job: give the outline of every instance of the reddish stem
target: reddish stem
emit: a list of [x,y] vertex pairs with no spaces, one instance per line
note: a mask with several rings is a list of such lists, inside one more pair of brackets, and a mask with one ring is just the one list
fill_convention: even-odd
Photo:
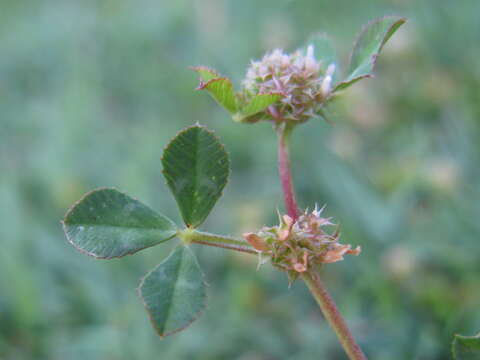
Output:
[[345,321],[339,311],[333,299],[332,299],[325,286],[318,275],[313,272],[304,272],[302,277],[318,304],[328,322],[335,332],[350,360],[368,360],[359,346],[355,341]]
[[285,123],[278,126],[277,130],[278,136],[278,159],[279,173],[284,195],[284,200],[287,213],[294,221],[298,218],[298,210],[293,187],[293,183],[290,164],[288,144],[288,139],[291,129]]
[[[340,342],[348,356],[350,360],[367,360],[361,349],[355,341],[345,321],[339,311],[334,301],[329,294],[319,275],[311,271],[302,274],[302,278],[305,282],[318,304],[325,317],[335,332]],[[296,203],[290,164],[288,144],[290,132],[293,129],[284,122],[280,123],[280,117],[276,117],[277,121],[278,145],[279,168],[280,178],[283,190],[286,209],[289,216],[295,221],[298,216],[298,208]]]

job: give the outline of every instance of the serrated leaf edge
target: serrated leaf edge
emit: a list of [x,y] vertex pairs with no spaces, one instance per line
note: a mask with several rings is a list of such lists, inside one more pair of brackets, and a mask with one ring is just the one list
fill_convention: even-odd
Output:
[[238,111],[238,99],[236,93],[235,95],[235,91],[233,83],[228,77],[219,77],[206,81],[200,80],[198,87],[194,90],[203,90],[208,89],[207,87],[211,84],[217,82],[221,80],[227,81],[231,85],[234,98],[235,102],[235,109],[233,112],[228,109],[222,104],[212,95],[211,95],[218,104],[230,113],[230,114],[235,113]]
[[195,261],[197,265],[201,275],[203,283],[208,288],[208,284],[205,280],[205,275],[202,271],[198,262],[197,258],[193,252],[188,245],[180,244],[170,252],[170,254],[166,257],[157,265],[140,279],[140,284],[136,289],[137,295],[140,299],[148,315],[150,321],[157,334],[163,339],[168,336],[172,335],[186,329],[194,322],[203,315],[207,308],[208,296],[207,292],[205,290],[205,295],[204,302],[201,309],[195,314],[196,316],[189,322],[185,325],[173,331],[165,333],[161,333],[155,322],[151,313],[148,308],[146,303],[141,293],[141,289],[147,277],[152,273],[164,262],[171,256],[178,246],[183,246],[187,251],[191,251],[193,253]]
[[[186,127],[177,132],[175,136],[170,140],[168,144],[164,147],[162,155],[160,159],[163,166],[165,152],[169,149],[173,142],[177,137],[190,129],[197,127],[203,129],[213,136],[227,156],[228,167],[228,171],[225,183],[222,188],[219,194],[217,201],[223,196],[224,190],[226,186],[230,181],[231,167],[230,155],[225,146],[221,141],[214,130],[209,130],[206,126],[201,124],[198,121],[194,124]],[[176,199],[172,191],[171,190],[165,175],[165,170],[163,167],[162,172],[165,180],[165,183],[170,190],[171,195],[172,194],[179,209],[182,219],[187,227],[192,228],[196,228],[202,225],[204,221],[205,221],[209,214],[207,216],[202,223],[199,224],[194,227],[186,223],[182,215]]]
[[[141,203],[146,206],[145,204],[136,198],[130,196],[114,187],[101,187],[92,190],[86,193],[69,208],[60,222],[66,238],[69,243],[78,251],[81,253],[100,260],[105,260],[116,259],[135,254],[140,251],[157,245],[161,243],[143,247],[133,252],[129,252],[125,254],[117,256],[100,256],[92,252],[87,251],[79,247],[68,234],[67,229],[68,224],[64,222],[76,206],[77,206],[86,199],[86,198],[94,193],[106,190],[114,190],[135,200]],[[174,227],[177,228],[177,225],[170,219],[162,214],[161,214],[165,219],[169,220]],[[165,242],[177,236],[175,232],[172,236],[161,242]],[[156,211],[152,209],[148,206],[152,211]]]
[[207,71],[212,73],[212,74],[216,75],[217,78],[221,78],[222,76],[214,69],[207,66],[200,65],[198,66],[194,66],[190,67],[190,69],[198,73],[198,72],[204,70],[202,71]]
[[[384,20],[390,18],[396,18],[397,20],[388,28],[387,33],[391,33],[391,34],[385,37],[382,42],[379,49],[376,53],[371,55],[372,67],[372,73],[376,66],[377,59],[381,51],[386,43],[390,38],[393,34],[391,29],[397,28],[407,22],[407,19],[404,17],[393,15],[387,15],[379,18],[374,19],[365,24],[357,35],[354,41],[352,49],[349,56],[349,59],[347,68],[349,69],[352,59],[354,51],[360,39],[366,30],[371,26],[376,23]],[[376,76],[373,73],[369,74],[362,75],[352,79],[348,82],[344,80],[337,83],[333,91],[343,90],[341,86],[350,85],[360,80],[367,78],[372,78]]]

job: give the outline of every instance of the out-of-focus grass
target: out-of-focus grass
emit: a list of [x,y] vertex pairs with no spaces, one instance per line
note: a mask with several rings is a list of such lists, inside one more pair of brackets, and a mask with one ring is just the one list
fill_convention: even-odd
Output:
[[209,280],[210,306],[202,318],[183,333],[162,341],[155,335],[134,290],[140,277],[166,255],[171,245],[163,245],[121,260],[99,261],[82,256],[66,243],[59,222],[67,207],[89,189],[102,186],[116,186],[175,219],[180,219],[161,176],[159,159],[164,145],[179,129],[198,120],[216,130],[231,153],[233,173],[226,192],[204,228],[213,231],[236,234],[275,222],[275,209],[282,206],[276,171],[275,139],[269,124],[237,125],[204,94],[195,93],[196,77],[187,67],[206,63],[239,81],[249,60],[274,47],[293,48],[314,31],[331,31],[345,59],[357,28],[372,18],[394,12],[410,19],[386,47],[377,67],[378,78],[359,83],[330,109],[331,125],[316,120],[299,127],[293,144],[294,174],[302,206],[327,203],[327,213],[341,223],[345,241],[363,246],[362,256],[326,267],[324,276],[355,334],[372,359],[449,359],[449,344],[454,332],[472,334],[480,329],[479,253],[480,215],[479,171],[480,141],[479,1],[470,0],[454,3],[445,0],[399,1],[223,1],[26,1],[2,0],[0,20],[0,358],[8,360],[54,359],[314,359],[345,359],[337,343],[301,282],[288,289],[285,276],[265,266],[257,273],[255,259],[214,249],[196,248]]

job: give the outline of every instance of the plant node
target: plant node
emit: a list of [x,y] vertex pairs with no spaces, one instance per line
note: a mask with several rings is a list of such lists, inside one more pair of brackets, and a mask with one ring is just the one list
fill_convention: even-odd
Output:
[[177,231],[177,235],[179,239],[183,242],[183,244],[187,245],[191,244],[194,239],[195,234],[195,230],[192,228],[187,227],[185,228]]
[[323,208],[319,210],[315,208],[312,212],[306,211],[295,221],[288,215],[279,216],[280,225],[272,227],[265,227],[256,233],[244,233],[245,238],[260,254],[269,256],[273,265],[288,273],[290,280],[295,280],[299,274],[309,271],[314,267],[323,264],[336,262],[342,260],[345,254],[359,255],[361,250],[358,245],[354,250],[351,245],[339,243],[340,235],[338,227],[332,235],[325,230],[325,226],[332,226],[331,218],[325,218],[321,216]]

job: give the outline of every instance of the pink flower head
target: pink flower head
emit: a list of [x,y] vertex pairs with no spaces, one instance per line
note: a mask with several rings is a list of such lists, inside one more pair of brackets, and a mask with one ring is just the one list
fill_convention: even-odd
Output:
[[243,234],[247,241],[260,253],[270,256],[272,264],[288,272],[291,278],[297,277],[299,273],[306,272],[313,266],[340,261],[346,254],[359,255],[362,249],[358,246],[353,250],[351,244],[340,244],[340,235],[338,229],[332,233],[326,232],[326,227],[334,225],[331,221],[331,218],[325,218],[321,216],[323,209],[319,209],[315,208],[312,212],[306,211],[295,221],[287,215],[280,216],[280,225],[272,227],[265,227],[256,233]]
[[245,92],[252,95],[271,93],[280,93],[284,95],[280,101],[267,109],[267,115],[275,121],[291,121],[302,122],[307,120],[311,117],[317,115],[325,103],[330,98],[332,91],[332,77],[336,67],[332,64],[323,64],[315,59],[313,45],[309,45],[305,53],[297,51],[289,55],[278,49],[266,54],[260,61],[252,61],[247,71],[243,84]]

